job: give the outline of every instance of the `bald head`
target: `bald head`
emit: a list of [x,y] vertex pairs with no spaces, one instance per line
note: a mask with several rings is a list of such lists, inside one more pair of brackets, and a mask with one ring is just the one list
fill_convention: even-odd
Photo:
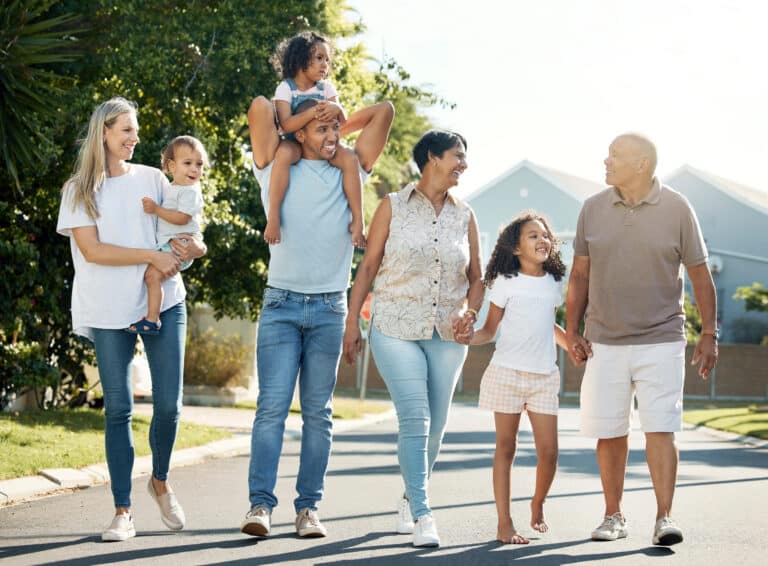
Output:
[[630,154],[639,162],[642,160],[647,160],[647,172],[649,177],[654,176],[657,163],[657,153],[655,145],[648,137],[642,134],[633,132],[629,132],[619,136],[612,142],[611,146],[621,146],[626,152]]

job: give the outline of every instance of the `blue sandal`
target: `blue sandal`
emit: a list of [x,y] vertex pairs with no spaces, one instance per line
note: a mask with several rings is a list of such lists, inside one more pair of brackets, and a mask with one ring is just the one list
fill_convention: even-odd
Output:
[[145,317],[126,328],[126,331],[133,334],[148,335],[159,335],[161,324],[159,321],[157,323],[147,320]]

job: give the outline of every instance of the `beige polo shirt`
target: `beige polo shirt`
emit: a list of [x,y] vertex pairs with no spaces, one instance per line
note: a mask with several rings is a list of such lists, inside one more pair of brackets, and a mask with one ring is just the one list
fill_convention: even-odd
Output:
[[590,263],[585,335],[588,340],[604,344],[651,344],[684,340],[683,279],[683,266],[689,267],[707,262],[707,252],[695,212],[686,198],[654,178],[652,189],[642,201],[632,206],[625,202],[616,187],[610,187],[586,200],[581,210],[573,245],[576,256],[588,256]]
[[372,324],[384,335],[406,340],[430,340],[436,328],[442,340],[454,340],[450,316],[464,306],[469,286],[468,273],[470,254],[468,232],[471,215],[471,207],[448,193],[440,214],[436,215],[434,205],[411,183],[398,192],[389,194],[392,213],[384,255],[375,281],[372,305]]

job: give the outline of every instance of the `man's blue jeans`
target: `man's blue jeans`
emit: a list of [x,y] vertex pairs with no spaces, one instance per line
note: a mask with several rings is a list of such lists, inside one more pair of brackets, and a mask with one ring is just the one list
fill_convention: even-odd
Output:
[[[94,329],[94,342],[100,379],[104,397],[106,455],[115,507],[131,507],[131,476],[134,460],[134,445],[131,427],[133,404],[130,370],[130,365],[134,356],[137,336],[122,329]],[[161,481],[167,479],[171,455],[177,432],[181,405],[187,319],[186,305],[182,302],[160,314],[161,326],[160,335],[143,335],[142,339],[151,372],[153,412],[149,433],[149,438],[152,455],[153,476]]]
[[268,287],[265,291],[257,338],[257,360],[259,391],[252,435],[249,474],[249,497],[251,505],[263,505],[272,510],[278,502],[274,492],[286,421],[298,377],[303,426],[302,430],[300,463],[296,486],[298,497],[293,501],[296,511],[306,508],[316,509],[323,493],[325,476],[331,449],[332,425],[332,398],[340,356],[347,307],[345,293],[302,294]]
[[399,423],[398,442],[398,458],[412,515],[416,519],[431,513],[427,492],[427,483],[441,446],[454,390],[469,348],[453,341],[443,341],[435,330],[431,340],[405,340],[386,336],[373,327],[371,331],[371,349],[378,369],[386,385],[396,409]]

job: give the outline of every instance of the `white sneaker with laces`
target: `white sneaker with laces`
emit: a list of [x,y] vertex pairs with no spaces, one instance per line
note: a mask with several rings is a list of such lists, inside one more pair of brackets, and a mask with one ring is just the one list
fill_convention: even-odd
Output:
[[626,537],[628,533],[627,522],[621,513],[617,512],[612,515],[604,517],[603,521],[596,529],[592,531],[591,536],[592,540],[601,540],[612,541],[617,539]]
[[413,547],[437,547],[440,545],[440,541],[433,515],[429,514],[421,517],[414,522],[413,539]]
[[149,493],[160,509],[162,522],[170,529],[175,531],[182,530],[185,524],[185,514],[175,495],[169,486],[167,487],[168,491],[162,495],[158,495],[155,490],[152,480],[152,476],[150,476],[147,487]]
[[270,526],[271,512],[265,505],[255,505],[249,510],[241,524],[240,532],[253,536],[261,536],[265,537],[269,535],[270,531]]
[[136,533],[133,519],[131,514],[116,514],[110,524],[102,533],[102,541],[114,542],[119,541],[123,541],[133,537],[137,534]]
[[397,509],[396,532],[400,534],[412,534],[414,530],[414,522],[412,518],[408,499],[404,495],[398,502]]
[[320,521],[317,511],[309,508],[306,508],[299,511],[296,518],[295,523],[296,532],[299,537],[323,537],[327,536],[327,531]]
[[652,539],[653,545],[670,546],[679,543],[683,541],[683,535],[681,530],[670,517],[666,516],[661,518],[656,522]]

